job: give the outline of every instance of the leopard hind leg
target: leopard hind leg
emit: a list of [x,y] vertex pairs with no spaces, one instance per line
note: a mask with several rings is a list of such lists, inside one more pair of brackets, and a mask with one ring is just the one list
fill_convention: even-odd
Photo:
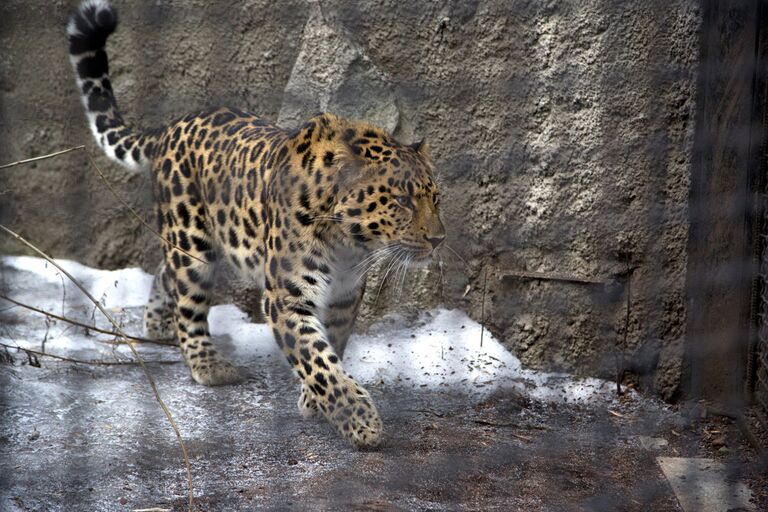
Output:
[[146,336],[151,339],[158,340],[170,340],[175,338],[176,332],[174,314],[174,305],[171,293],[169,278],[166,271],[166,266],[163,262],[159,267],[153,281],[149,300],[145,307],[143,321],[144,319],[144,331]]
[[[213,264],[215,260],[214,252],[202,250],[198,247],[211,247],[210,239],[204,231],[198,230],[190,233],[189,238],[195,241],[196,248],[186,253],[174,247],[167,250],[166,263],[170,274],[169,285],[172,289],[176,331],[181,351],[193,378],[198,383],[210,386],[231,384],[241,381],[241,377],[236,367],[215,347],[209,331],[207,319],[211,300],[211,291],[213,284]],[[176,237],[181,238],[178,231]]]

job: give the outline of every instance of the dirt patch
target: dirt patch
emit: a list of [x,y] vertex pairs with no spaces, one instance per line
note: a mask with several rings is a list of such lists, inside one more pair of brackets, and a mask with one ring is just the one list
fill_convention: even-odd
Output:
[[[657,455],[713,456],[705,431],[727,429],[730,453],[725,458],[742,477],[748,476],[760,508],[765,504],[765,482],[755,475],[758,468],[754,456],[725,421],[689,421],[683,413],[646,399],[631,398],[605,405],[586,406],[529,401],[516,393],[501,391],[487,398],[377,386],[372,389],[389,430],[382,448],[373,452],[355,452],[323,422],[301,421],[296,414],[293,393],[277,393],[296,386],[283,367],[255,367],[243,385],[217,389],[204,389],[188,380],[184,365],[152,367],[184,432],[192,457],[199,510],[305,509],[392,510],[520,510],[543,511],[578,510],[679,511],[677,502],[654,460]],[[48,363],[42,368],[0,366],[4,436],[0,441],[0,500],[11,510],[55,509],[62,503],[78,503],[88,510],[127,510],[152,506],[183,510],[186,504],[184,479],[178,449],[136,368],[99,369]],[[124,390],[124,418],[110,416],[111,409],[89,399],[93,392],[115,385]],[[652,453],[639,446],[638,435],[663,437],[671,442],[664,452]],[[47,385],[58,389],[59,399],[42,392]],[[48,406],[51,400],[64,400],[57,409]]]

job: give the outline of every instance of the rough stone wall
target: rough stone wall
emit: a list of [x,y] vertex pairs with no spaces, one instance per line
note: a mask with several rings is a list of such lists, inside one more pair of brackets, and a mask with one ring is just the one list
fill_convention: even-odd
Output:
[[[485,0],[427,2],[323,0],[319,2],[258,0],[115,2],[123,23],[109,44],[113,81],[120,106],[131,123],[150,127],[192,109],[223,103],[238,105],[290,126],[320,109],[366,119],[392,130],[403,143],[426,138],[439,167],[449,246],[430,268],[391,276],[382,287],[379,271],[370,281],[362,322],[394,310],[409,313],[440,304],[463,308],[488,325],[527,365],[614,377],[625,326],[626,269],[633,268],[625,361],[641,383],[673,399],[679,390],[685,320],[684,293],[688,228],[687,209],[700,21],[699,3],[691,0],[619,2],[596,0],[554,2]],[[73,154],[0,172],[0,219],[56,255],[104,267],[139,264],[150,271],[159,259],[159,245],[104,188],[82,154]],[[2,163],[84,143],[93,151],[69,67],[64,34],[66,15],[76,2],[8,0],[0,5],[0,156]],[[96,160],[124,197],[150,219],[152,214],[148,177],[130,177],[101,157]],[[603,279],[608,285],[513,277],[520,270]],[[12,242],[1,239],[1,252],[20,252]]]

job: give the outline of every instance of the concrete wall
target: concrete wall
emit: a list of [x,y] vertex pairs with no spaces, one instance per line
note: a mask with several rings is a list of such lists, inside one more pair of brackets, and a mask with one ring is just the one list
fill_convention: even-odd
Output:
[[[372,278],[364,313],[366,321],[393,309],[409,312],[440,304],[463,308],[488,325],[527,365],[614,377],[625,325],[624,273],[632,267],[631,302],[625,360],[638,383],[672,398],[679,392],[685,324],[685,284],[688,198],[700,21],[699,3],[691,0],[618,2],[599,0],[550,2],[485,0],[437,2],[269,1],[264,0],[116,2],[123,23],[109,44],[115,93],[128,120],[149,127],[189,110],[226,102],[263,114],[288,126],[319,109],[372,120],[394,131],[403,142],[426,138],[438,163],[449,244],[461,257],[444,248],[441,261],[424,271],[409,271],[403,291]],[[104,267],[138,264],[151,270],[159,258],[159,245],[101,185],[82,154],[73,154],[0,172],[1,219],[56,255]],[[0,8],[0,161],[9,161],[84,143],[93,151],[67,61],[64,26],[72,2],[8,0]],[[101,158],[97,160],[126,199],[151,218],[148,177],[130,177]],[[606,285],[509,277],[522,270],[595,278],[613,283]],[[19,252],[19,248],[3,238],[0,251]]]

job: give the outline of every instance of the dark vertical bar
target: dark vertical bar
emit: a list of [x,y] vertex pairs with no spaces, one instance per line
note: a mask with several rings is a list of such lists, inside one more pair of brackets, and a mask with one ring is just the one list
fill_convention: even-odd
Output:
[[768,1],[760,0],[757,21],[758,31],[755,44],[756,65],[754,83],[755,123],[759,124],[760,132],[754,136],[752,158],[754,173],[752,173],[752,204],[750,221],[752,237],[753,255],[757,268],[752,281],[752,293],[750,299],[750,344],[747,362],[746,379],[746,389],[749,401],[755,405],[760,418],[768,428],[768,359],[768,301],[768,200],[768,158],[766,158],[768,151],[768,39],[766,35],[765,24],[768,20]]
[[750,297],[752,278],[756,271],[753,261],[751,224],[752,192],[755,156],[754,141],[761,141],[760,121],[755,117],[754,92],[756,64],[755,45],[759,20],[758,3],[748,0],[708,0],[703,3],[703,22],[701,32],[701,70],[699,78],[695,145],[691,177],[690,214],[691,227],[688,250],[687,301],[688,307],[686,353],[689,375],[689,394],[719,402],[729,408],[743,408],[750,330]]

